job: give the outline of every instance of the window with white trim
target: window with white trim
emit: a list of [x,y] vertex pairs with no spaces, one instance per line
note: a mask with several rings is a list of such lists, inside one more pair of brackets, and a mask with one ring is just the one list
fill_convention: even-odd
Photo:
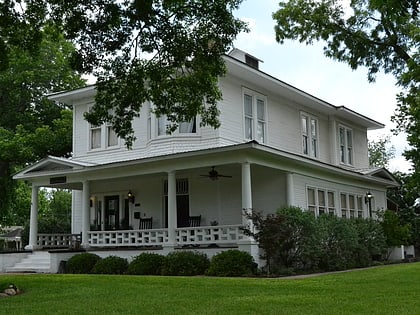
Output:
[[353,165],[353,130],[343,126],[339,126],[339,155],[340,163],[349,165]]
[[[197,120],[195,116],[194,118],[189,121],[181,122],[178,124],[178,128],[172,133],[175,134],[196,134],[197,132]],[[158,136],[169,135],[168,132],[168,128],[171,124],[172,123],[168,120],[166,115],[161,115],[163,116],[157,117],[157,134]]]
[[340,198],[341,216],[344,218],[363,218],[364,216],[363,200],[363,196],[354,194],[346,193],[341,192],[343,193],[340,193]]
[[113,125],[107,124],[102,124],[104,125],[96,126],[90,125],[89,132],[90,133],[89,138],[89,150],[97,150],[111,148],[119,146],[119,139],[115,131],[112,126]]
[[248,90],[244,90],[243,94],[244,110],[244,135],[245,139],[250,140],[256,140],[261,143],[266,143],[266,110],[266,97],[258,93]]
[[329,190],[312,187],[307,187],[307,205],[308,211],[312,213],[317,216],[324,214],[329,214],[333,215],[336,214],[335,199],[335,192]]
[[107,143],[107,147],[111,147],[119,145],[118,144],[118,138],[117,134],[112,126],[112,125],[107,124],[106,129],[107,127],[106,131]]
[[301,122],[302,144],[302,148],[303,154],[313,157],[318,157],[319,153],[318,152],[318,119],[315,117],[306,113],[301,113]]
[[90,138],[89,136],[90,142],[90,149],[99,149],[101,148],[101,144],[102,130],[101,126],[96,126],[90,125]]

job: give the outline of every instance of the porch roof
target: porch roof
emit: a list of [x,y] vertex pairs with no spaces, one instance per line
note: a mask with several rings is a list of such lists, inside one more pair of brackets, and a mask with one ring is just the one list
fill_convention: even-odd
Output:
[[352,180],[366,182],[388,188],[399,186],[398,181],[385,169],[347,169],[318,161],[305,156],[284,151],[254,141],[250,142],[220,147],[197,150],[150,157],[99,164],[91,163],[75,159],[65,159],[50,156],[30,166],[14,175],[13,179],[26,180],[52,187],[60,187],[72,189],[80,189],[79,184],[84,180],[98,180],[140,175],[164,173],[171,171],[178,171],[227,164],[235,164],[247,162],[295,173],[305,173],[322,172],[331,176],[338,176]]

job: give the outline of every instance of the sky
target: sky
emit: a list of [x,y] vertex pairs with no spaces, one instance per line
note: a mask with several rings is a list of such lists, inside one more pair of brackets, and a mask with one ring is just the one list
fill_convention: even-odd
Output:
[[379,74],[374,83],[369,83],[367,79],[367,71],[364,67],[354,71],[346,64],[325,57],[323,53],[323,41],[307,47],[304,43],[288,41],[281,45],[275,41],[274,27],[275,23],[271,16],[278,8],[278,0],[244,0],[239,9],[234,12],[235,16],[248,23],[250,32],[240,34],[234,42],[234,47],[242,50],[262,60],[261,70],[287,83],[334,105],[346,107],[381,123],[385,125],[384,129],[368,132],[369,139],[373,140],[383,136],[391,136],[391,143],[395,149],[395,158],[391,160],[388,168],[391,172],[396,171],[409,172],[410,165],[401,154],[408,147],[405,134],[393,135],[391,131],[395,125],[390,120],[396,108],[396,96],[398,89],[395,85],[396,79],[390,74]]

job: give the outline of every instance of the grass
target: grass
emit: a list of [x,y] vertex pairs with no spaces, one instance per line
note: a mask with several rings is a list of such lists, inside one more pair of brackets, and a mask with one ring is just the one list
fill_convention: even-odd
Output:
[[394,265],[301,279],[210,278],[206,277],[164,277],[88,275],[0,275],[0,288],[12,282],[25,291],[22,295],[0,299],[0,314],[170,314],[393,314],[420,314],[420,304],[417,299],[420,288],[420,262],[410,264]]

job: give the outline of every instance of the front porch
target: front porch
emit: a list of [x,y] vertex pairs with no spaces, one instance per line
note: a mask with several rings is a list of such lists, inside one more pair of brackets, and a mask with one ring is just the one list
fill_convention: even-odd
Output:
[[[211,246],[215,247],[228,246],[236,247],[239,243],[247,240],[248,238],[244,233],[241,225],[222,225],[218,226],[188,227],[175,228],[175,243],[169,241],[168,228],[163,228],[139,230],[121,230],[99,231],[88,231],[88,246],[85,248],[105,248],[166,247]],[[79,249],[81,244],[82,234],[38,234],[37,239],[37,248],[42,249],[51,249],[60,248]]]

